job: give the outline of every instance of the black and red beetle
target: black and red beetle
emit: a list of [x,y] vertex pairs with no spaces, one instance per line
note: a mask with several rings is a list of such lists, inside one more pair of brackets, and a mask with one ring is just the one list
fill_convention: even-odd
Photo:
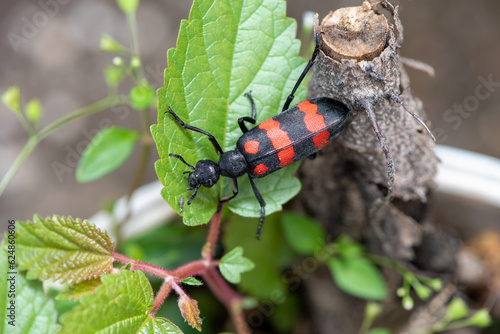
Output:
[[[244,122],[256,123],[256,111],[255,104],[250,92],[246,93],[250,100],[252,111],[252,116],[238,119],[239,126],[243,133],[236,143],[236,148],[231,151],[224,152],[214,136],[203,130],[185,123],[170,109],[166,112],[172,115],[178,124],[187,129],[207,136],[219,156],[219,161],[205,160],[198,161],[195,167],[187,163],[179,154],[168,154],[178,159],[193,171],[187,171],[189,190],[195,190],[186,204],[191,204],[201,186],[212,187],[217,183],[221,175],[232,179],[233,189],[233,194],[220,199],[219,203],[227,202],[238,194],[237,178],[247,173],[253,190],[261,208],[260,220],[257,231],[257,238],[259,238],[265,215],[265,202],[252,179],[265,176],[301,159],[315,156],[316,152],[322,149],[342,131],[348,119],[351,108],[343,102],[327,97],[317,97],[306,100],[293,107],[289,108],[291,102],[297,89],[307,73],[314,63],[319,51],[319,39],[320,33],[317,33],[314,52],[306,67],[300,76],[285,103],[281,113],[248,130]],[[393,189],[390,174],[394,175],[394,169],[387,145],[381,140],[382,146],[388,160],[389,170],[389,190]],[[374,127],[376,133],[379,139],[383,137],[378,128]],[[407,110],[420,122],[424,124],[416,115]]]
[[220,199],[220,203],[229,201],[238,194],[237,178],[243,175],[248,174],[253,191],[261,207],[261,214],[257,234],[259,238],[265,215],[265,203],[253,180],[267,175],[303,158],[312,157],[338,135],[343,129],[347,121],[351,108],[342,102],[326,97],[319,97],[306,100],[291,108],[289,106],[297,89],[307,73],[312,66],[319,51],[319,34],[316,34],[316,45],[312,56],[288,97],[284,105],[281,113],[248,130],[244,122],[256,123],[256,111],[255,104],[250,92],[246,93],[251,102],[252,116],[238,119],[239,126],[243,133],[236,143],[236,148],[231,151],[224,152],[214,136],[203,130],[185,123],[170,109],[166,112],[172,115],[177,122],[186,129],[207,135],[219,157],[218,163],[211,160],[199,160],[194,168],[179,155],[173,153],[168,156],[177,158],[192,170],[188,172],[189,190],[195,190],[187,202],[188,206],[192,202],[201,186],[212,187],[217,183],[221,175],[232,179],[233,187],[233,194]]

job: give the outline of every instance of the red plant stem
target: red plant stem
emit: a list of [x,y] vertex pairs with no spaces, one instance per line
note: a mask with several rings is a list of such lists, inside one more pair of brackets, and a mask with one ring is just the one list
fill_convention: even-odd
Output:
[[158,310],[161,306],[169,294],[172,289],[172,287],[168,280],[164,280],[164,281],[158,292],[155,297],[153,307],[151,313],[150,311],[150,315],[153,319],[154,318]]
[[245,319],[242,310],[242,305],[243,297],[230,286],[228,282],[224,279],[216,268],[221,261],[212,259],[219,234],[223,204],[220,204],[218,209],[212,218],[206,242],[202,250],[202,259],[190,262],[172,271],[146,263],[132,259],[118,253],[113,253],[114,260],[131,265],[131,270],[141,270],[161,278],[165,280],[162,285],[155,298],[151,316],[154,317],[159,308],[170,293],[173,288],[179,295],[186,294],[177,282],[188,277],[198,275],[202,275],[205,281],[214,294],[226,307],[239,334],[250,334],[251,332]]
[[209,262],[212,262],[213,257],[216,244],[218,239],[220,227],[221,220],[222,210],[225,204],[226,203],[220,203],[217,211],[212,218],[209,231],[206,242],[202,250],[202,258]]
[[125,264],[131,264],[131,271],[137,270],[141,270],[148,273],[161,278],[166,278],[171,276],[171,272],[160,267],[155,266],[151,264],[146,263],[129,258],[119,253],[113,253],[114,260],[121,262]]
[[242,302],[243,298],[241,295],[231,288],[227,281],[223,279],[223,278],[215,267],[210,267],[202,276],[209,287],[214,294],[226,307],[239,334],[247,334],[251,333],[246,321],[243,316],[242,307]]
[[168,273],[175,278],[181,280],[186,278],[204,273],[210,266],[216,265],[219,261],[211,263],[205,260],[197,260],[188,263]]

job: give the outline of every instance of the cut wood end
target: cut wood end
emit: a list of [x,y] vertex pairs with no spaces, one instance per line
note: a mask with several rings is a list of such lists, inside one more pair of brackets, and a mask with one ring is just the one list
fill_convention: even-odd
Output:
[[380,55],[386,46],[390,33],[386,17],[375,13],[370,3],[366,0],[362,6],[342,8],[330,13],[323,20],[319,31],[323,32],[321,49],[325,54],[334,59],[339,61],[343,59],[367,60],[371,60]]

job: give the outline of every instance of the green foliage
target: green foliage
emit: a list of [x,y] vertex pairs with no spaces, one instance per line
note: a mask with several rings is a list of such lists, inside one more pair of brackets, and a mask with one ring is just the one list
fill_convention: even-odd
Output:
[[138,138],[138,133],[132,130],[116,127],[109,127],[102,130],[93,138],[91,142],[86,148],[83,153],[76,171],[76,177],[77,181],[82,183],[96,180],[120,167],[125,162],[132,152],[135,144]]
[[174,324],[170,320],[163,318],[148,318],[144,324],[136,334],[182,334],[182,331]]
[[279,220],[281,215],[277,213],[267,217],[263,229],[260,240],[255,240],[255,234],[258,223],[257,219],[242,218],[232,215],[230,220],[226,222],[223,237],[223,242],[225,249],[232,249],[241,245],[245,251],[245,256],[253,262],[258,270],[253,270],[244,274],[238,287],[244,292],[261,299],[270,299],[273,293],[277,293],[284,296],[287,295],[286,283],[283,279],[282,271],[286,266],[291,264],[294,259],[282,236],[283,234]]
[[247,258],[243,257],[243,247],[236,247],[231,251],[223,256],[220,261],[219,269],[222,275],[231,283],[236,284],[241,281],[241,273],[253,270],[255,266],[253,262]]
[[113,258],[112,256],[113,244],[107,233],[100,230],[87,221],[75,220],[70,217],[63,217],[55,216],[43,219],[35,215],[33,221],[17,222],[17,237],[16,241],[18,266],[20,270],[28,270],[27,279],[46,279],[50,278],[63,281],[77,282],[90,279],[111,271]]
[[333,278],[338,287],[348,293],[358,297],[370,300],[383,300],[387,298],[388,293],[384,278],[373,262],[365,257],[364,251],[361,245],[352,241],[348,236],[341,236],[334,244],[336,255],[330,258],[327,263]]
[[362,257],[350,257],[346,258],[342,257],[334,257],[328,261],[328,265],[334,279],[339,288],[348,293],[361,298],[371,300],[384,300],[388,294],[384,279],[378,270],[372,262]]
[[181,281],[182,283],[194,286],[199,286],[203,285],[203,283],[195,278],[193,277],[190,277],[186,278]]
[[61,322],[63,326],[60,334],[70,333],[73,334],[90,334],[105,331],[125,334],[128,333],[136,333],[146,321],[153,306],[153,291],[145,275],[141,271],[131,272],[123,270],[118,274],[110,274],[101,277],[102,285],[97,288],[95,294],[88,294],[81,297],[79,305],[69,312],[64,314],[61,318]]
[[[252,91],[257,107],[257,122],[261,122],[279,113],[284,102],[305,65],[305,61],[298,56],[299,42],[295,39],[296,29],[295,21],[285,17],[285,2],[275,0],[251,1],[247,0],[231,1],[195,0],[188,20],[182,21],[176,48],[168,50],[168,67],[165,72],[165,87],[158,90],[159,105],[158,124],[151,127],[160,157],[155,166],[159,178],[165,187],[162,192],[163,197],[177,211],[181,196],[189,197],[190,193],[186,191],[186,166],[176,159],[168,158],[169,153],[181,154],[187,162],[193,164],[202,159],[218,160],[212,146],[205,136],[187,131],[177,125],[170,115],[164,113],[171,107],[183,121],[213,134],[224,150],[232,149],[241,134],[236,121],[239,117],[250,116],[250,103],[244,93]],[[298,191],[301,184],[291,176],[298,166],[293,166],[279,171],[256,182],[267,204],[266,209],[267,214],[280,210],[282,204],[294,196]],[[212,189],[201,188],[195,201],[183,210],[184,224],[197,225],[207,223],[216,211],[218,198],[231,192],[230,180],[224,178]],[[241,215],[256,217],[260,214],[260,208],[246,177],[239,180],[240,194],[227,205],[234,212]],[[301,87],[295,99],[300,100],[305,98],[305,90]]]
[[282,218],[282,224],[285,237],[291,248],[297,253],[303,255],[308,255],[313,254],[316,248],[323,245],[326,238],[326,234],[322,227],[314,220],[308,217],[289,212],[284,212]]
[[[11,334],[51,334],[56,333],[60,326],[56,323],[57,317],[57,312],[54,306],[54,302],[47,296],[44,295],[41,282],[28,281],[20,272],[14,275],[9,274],[8,271],[16,272],[18,270],[8,270],[8,254],[3,250],[4,246],[3,244],[0,250],[0,266],[3,270],[0,271],[0,279],[2,283],[0,285],[0,315],[2,319],[0,323],[0,333]],[[15,318],[10,316],[11,300],[15,302]],[[8,321],[13,321],[14,326],[10,325]],[[15,284],[15,288],[10,289],[12,284]],[[11,276],[15,276],[14,280],[10,280]],[[15,292],[15,296],[11,295]]]
[[66,299],[77,300],[83,296],[90,293],[94,293],[98,287],[102,285],[100,278],[96,279],[92,279],[81,282],[73,285],[69,290],[58,295],[57,298],[59,300]]

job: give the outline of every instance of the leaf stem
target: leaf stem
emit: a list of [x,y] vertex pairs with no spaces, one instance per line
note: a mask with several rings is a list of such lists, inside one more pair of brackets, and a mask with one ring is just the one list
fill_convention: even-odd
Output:
[[202,258],[209,262],[211,262],[213,258],[214,253],[216,244],[218,239],[220,228],[222,210],[225,204],[226,203],[219,203],[219,207],[218,207],[217,211],[212,218],[210,225],[209,234],[208,232],[207,240],[202,250]]
[[128,103],[128,98],[125,96],[110,96],[75,111],[55,121],[30,137],[21,151],[0,182],[0,197],[6,188],[20,168],[21,166],[33,150],[43,139],[62,126],[74,120],[100,112],[116,105]]
[[[132,44],[131,49],[132,55],[140,59],[140,50],[139,45],[138,30],[135,11],[134,13],[127,13],[126,16],[131,35],[131,40]],[[142,65],[143,64],[138,68],[138,72],[139,78],[142,82],[145,78],[144,71]]]
[[172,287],[168,280],[164,280],[164,281],[158,292],[155,297],[154,301],[153,308],[150,313],[150,316],[154,318],[157,312],[163,303],[170,293],[172,289]]
[[242,308],[243,296],[231,288],[227,281],[220,274],[215,267],[210,267],[202,276],[209,287],[214,294],[226,307],[232,319],[238,333],[243,334],[251,333],[247,323],[243,316]]
[[173,288],[180,295],[185,294],[178,282],[185,278],[197,275],[201,275],[214,295],[225,305],[239,334],[247,334],[251,333],[243,313],[243,296],[233,289],[216,268],[221,261],[212,259],[219,234],[223,204],[221,204],[212,219],[207,239],[202,251],[202,259],[190,262],[172,271],[168,270],[146,263],[134,260],[118,253],[113,253],[114,260],[131,265],[131,270],[141,270],[161,278],[165,280],[155,298],[153,309],[151,313],[153,317]]

